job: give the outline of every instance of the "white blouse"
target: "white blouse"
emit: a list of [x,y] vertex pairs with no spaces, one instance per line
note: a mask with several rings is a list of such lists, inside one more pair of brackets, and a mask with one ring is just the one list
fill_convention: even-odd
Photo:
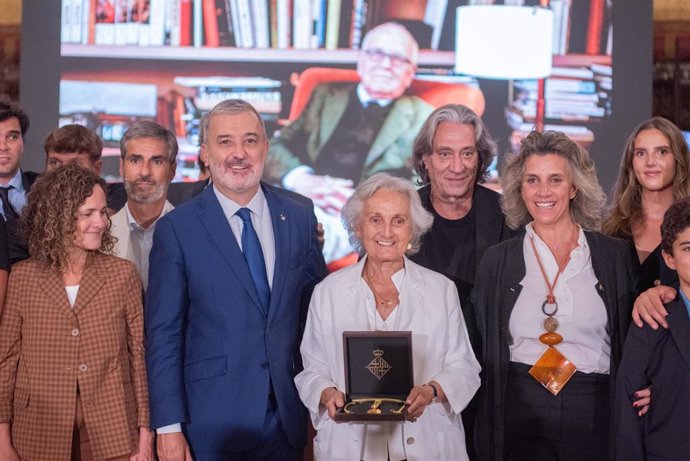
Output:
[[[394,308],[386,319],[384,320],[378,312],[374,293],[362,276],[361,280],[362,294],[366,305],[372,307],[369,311],[369,320],[370,330],[375,331],[397,331],[397,323],[398,313],[400,309],[400,304]],[[405,277],[405,270],[404,267],[392,275],[391,279],[399,294],[400,293]]]
[[76,300],[79,288],[79,285],[73,285],[71,286],[65,286],[66,293],[71,306],[73,308],[76,301]]
[[[607,330],[607,312],[603,301],[596,289],[597,279],[592,268],[590,251],[584,232],[580,230],[577,247],[571,252],[571,257],[553,292],[559,307],[555,317],[560,324],[556,332],[563,337],[563,341],[555,347],[576,366],[580,372],[609,374],[611,346]],[[539,336],[546,332],[543,327],[545,317],[541,308],[548,291],[530,241],[532,237],[550,283],[552,284],[558,270],[558,264],[545,242],[535,233],[531,223],[526,226],[526,234],[523,246],[523,253],[527,272],[521,283],[522,289],[511,314],[509,322],[509,329],[512,340],[510,347],[510,361],[533,365],[548,347],[539,341]]]
[[[368,423],[362,451],[362,460],[388,459],[390,461],[401,461],[407,459],[404,443],[398,426],[386,423],[379,424],[375,423]],[[377,310],[375,295],[362,276],[361,281],[365,303],[368,307],[370,329],[376,331],[398,331],[397,320],[401,302],[394,309],[384,321]],[[391,279],[399,293],[401,293],[405,272],[404,267],[392,275]]]

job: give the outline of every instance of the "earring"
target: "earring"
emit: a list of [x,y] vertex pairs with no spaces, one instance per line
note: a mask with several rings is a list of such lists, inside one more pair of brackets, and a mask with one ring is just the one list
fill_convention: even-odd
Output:
[[411,250],[412,247],[411,243],[408,243],[407,248],[408,251]]

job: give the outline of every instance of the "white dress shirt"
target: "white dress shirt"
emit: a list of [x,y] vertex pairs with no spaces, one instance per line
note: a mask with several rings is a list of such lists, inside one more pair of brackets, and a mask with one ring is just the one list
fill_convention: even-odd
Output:
[[144,228],[136,222],[129,208],[129,200],[124,207],[129,230],[129,241],[131,250],[131,254],[125,255],[125,259],[130,259],[136,266],[141,277],[144,289],[148,287],[149,263],[149,257],[153,242],[153,237],[157,221],[166,214],[174,209],[174,206],[166,200],[160,215],[148,228]]
[[[273,277],[275,265],[275,246],[271,216],[265,196],[260,186],[255,195],[245,207],[251,211],[252,224],[260,241],[264,258],[269,287],[272,288]],[[242,246],[241,238],[244,225],[241,219],[236,213],[242,206],[223,195],[214,185],[213,190],[218,199],[235,238],[241,250]]]
[[[607,312],[603,301],[595,287],[598,282],[592,267],[590,250],[584,233],[580,228],[577,247],[572,251],[570,260],[558,280],[554,293],[558,306],[558,311],[554,317],[558,320],[559,326],[556,332],[563,337],[563,342],[554,346],[576,366],[579,371],[587,373],[609,373],[611,347],[610,338],[607,332]],[[550,283],[554,280],[558,270],[558,264],[545,242],[535,233],[531,223],[526,226],[526,235],[523,246],[526,274],[521,282],[522,288],[510,317],[509,329],[512,340],[510,347],[510,361],[533,365],[546,350],[547,346],[539,341],[539,336],[544,333],[543,322],[546,317],[543,313],[541,307],[547,295],[548,290],[530,242],[532,237]]]

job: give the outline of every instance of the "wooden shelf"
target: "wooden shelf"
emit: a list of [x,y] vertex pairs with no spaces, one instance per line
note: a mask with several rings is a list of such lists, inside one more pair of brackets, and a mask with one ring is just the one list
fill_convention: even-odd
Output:
[[588,66],[592,64],[612,65],[612,58],[608,55],[597,55],[575,54],[568,54],[566,55],[561,55],[553,56],[553,65],[559,67],[579,67]]
[[[168,46],[154,47],[91,45],[61,44],[61,55],[66,57],[128,59],[196,61],[242,62],[289,63],[355,64],[360,50],[348,49],[329,50],[323,49],[304,50],[296,49],[247,49],[227,47],[172,47]],[[611,56],[571,54],[563,56],[553,56],[554,66],[586,66],[594,63],[611,65]],[[419,66],[454,67],[454,51],[445,51],[419,50]]]
[[[298,62],[332,64],[355,64],[360,50],[348,49],[329,50],[323,49],[306,50],[294,49],[247,49],[227,47],[172,47],[168,46],[158,47],[123,46],[89,45],[61,44],[61,53],[62,57],[81,57],[96,58],[166,60],[240,62],[294,63]],[[419,66],[439,66],[452,67],[454,63],[454,51],[441,51],[421,50],[419,54]]]

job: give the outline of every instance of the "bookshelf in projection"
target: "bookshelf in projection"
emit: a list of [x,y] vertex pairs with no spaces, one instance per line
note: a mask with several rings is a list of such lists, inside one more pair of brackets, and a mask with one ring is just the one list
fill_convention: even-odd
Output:
[[[156,90],[155,119],[177,132],[188,169],[183,167],[183,179],[194,180],[196,174],[193,164],[197,149],[199,119],[212,99],[240,95],[258,105],[271,133],[287,122],[294,84],[300,71],[312,66],[354,68],[363,37],[375,25],[391,20],[399,21],[410,30],[420,45],[418,73],[453,78],[456,7],[469,4],[503,3],[514,5],[539,5],[537,0],[488,1],[464,0],[62,0],[61,32],[61,54],[76,63],[62,73],[62,82],[72,88],[82,82],[99,82],[104,88],[101,107],[113,106],[104,99],[122,84],[153,86]],[[611,115],[612,72],[611,68],[612,2],[603,0],[551,0],[548,4],[554,15],[554,71],[546,82],[546,126],[564,131],[587,147],[593,141],[598,121]],[[517,141],[533,127],[536,107],[535,81],[511,81],[501,120],[485,119],[490,128],[507,125],[512,130],[511,139]],[[99,132],[115,135],[120,131],[110,129],[114,117],[118,128],[126,128],[127,121],[146,116],[141,114],[101,114],[99,107],[88,108],[87,92],[69,91],[69,98],[83,98],[82,103],[61,100],[61,123],[77,120],[89,120]],[[81,107],[79,112],[69,113],[68,107]],[[116,143],[114,135],[105,140]]]

